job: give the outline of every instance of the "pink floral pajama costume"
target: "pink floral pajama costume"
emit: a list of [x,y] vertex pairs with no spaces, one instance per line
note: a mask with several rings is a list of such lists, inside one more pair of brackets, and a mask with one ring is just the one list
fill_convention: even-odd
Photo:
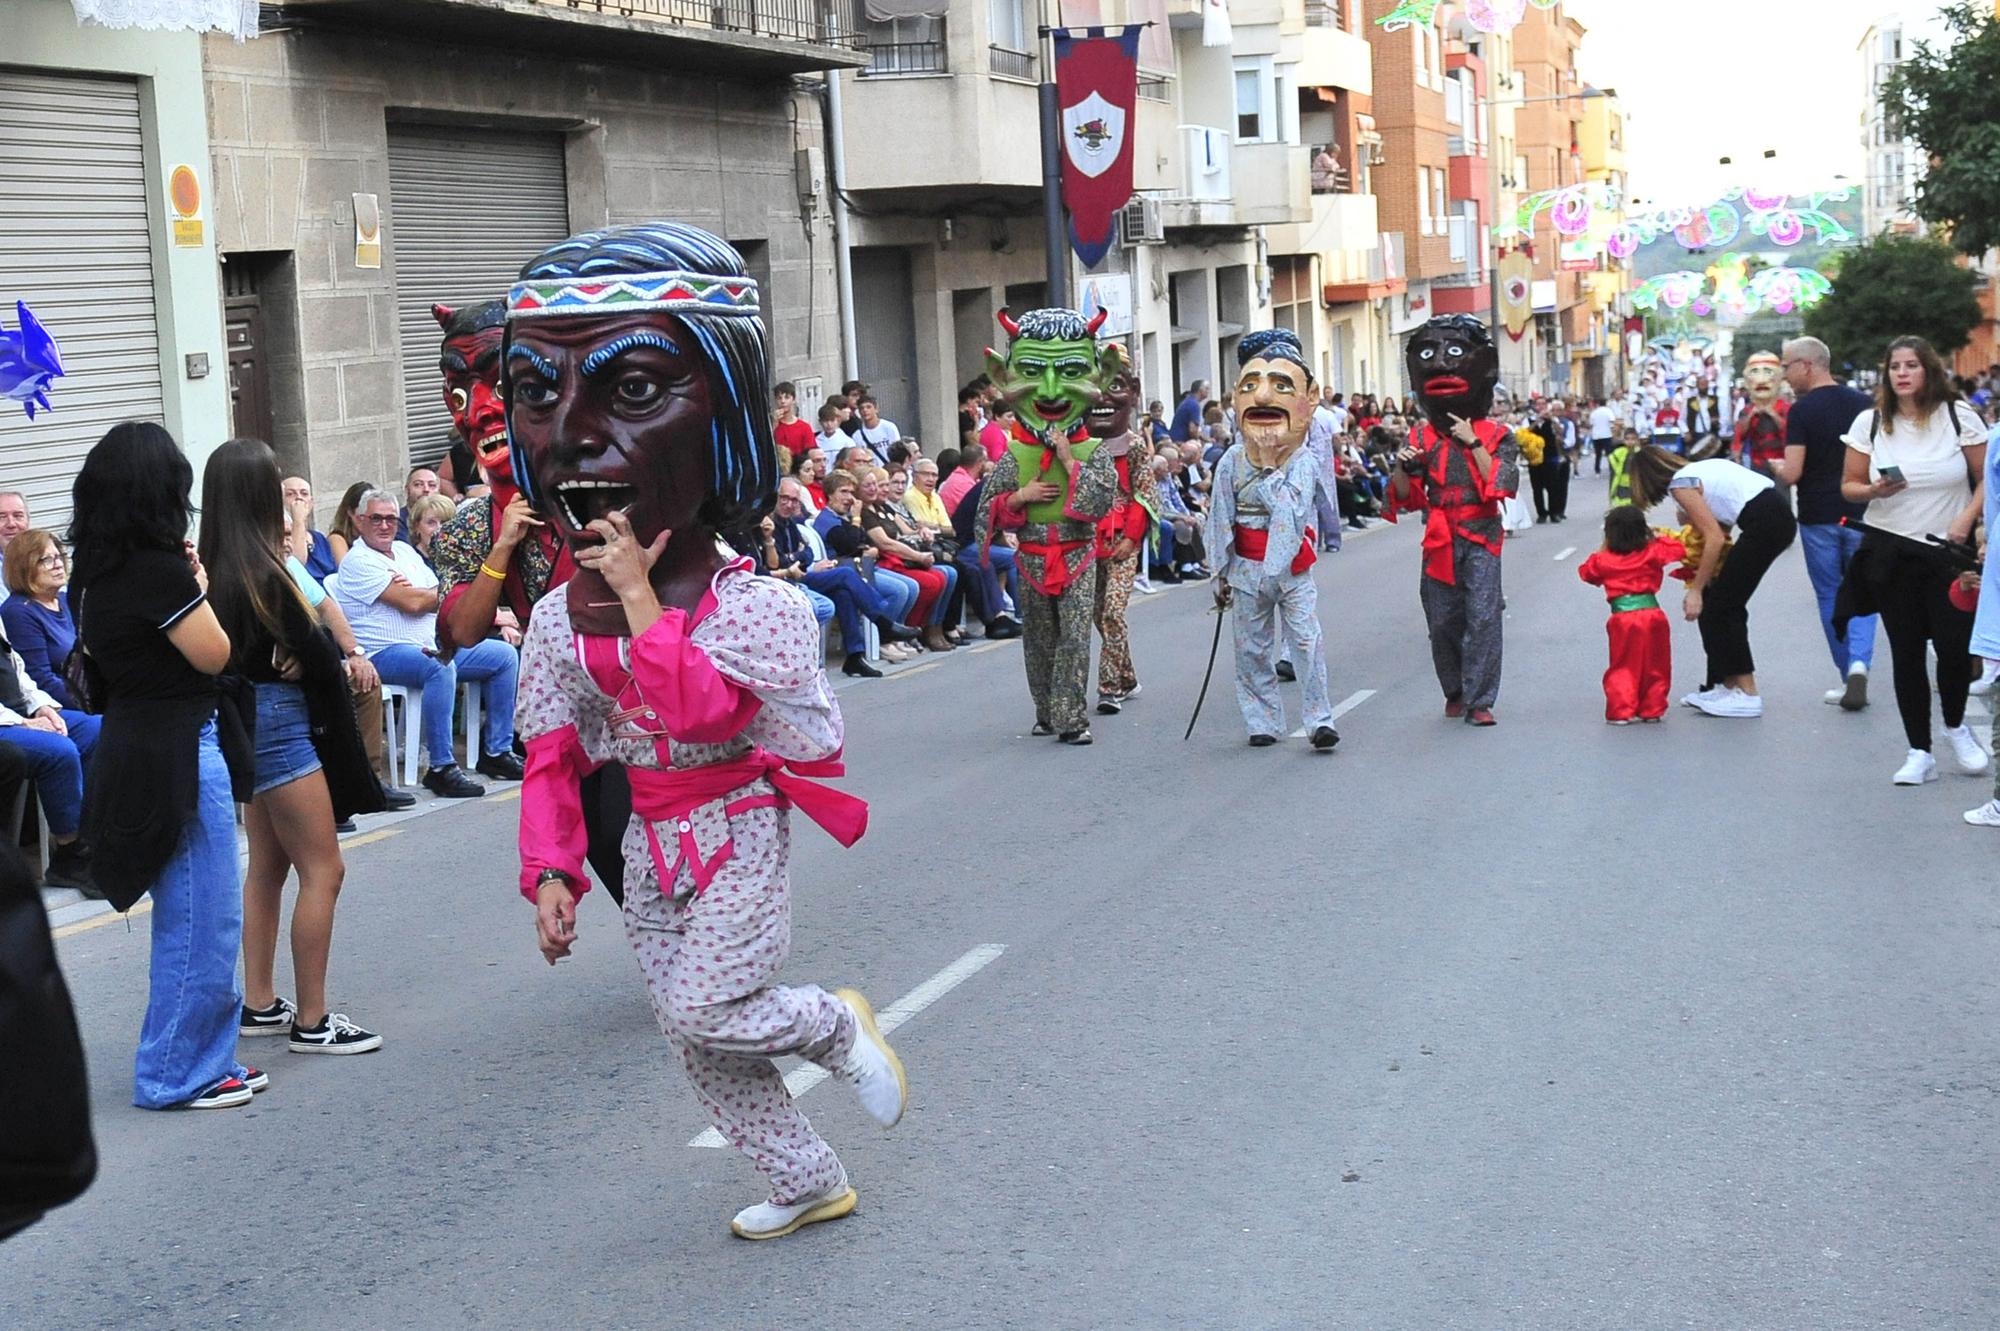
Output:
[[847,1007],[818,986],[782,987],[770,984],[789,952],[788,808],[795,803],[847,845],[865,829],[865,804],[784,770],[838,775],[843,725],[824,675],[819,630],[806,600],[789,584],[752,575],[746,559],[720,569],[693,617],[671,608],[639,639],[587,636],[572,631],[566,596],[559,591],[537,603],[524,644],[518,724],[529,751],[521,818],[522,891],[531,901],[542,869],[561,869],[583,888],[585,835],[577,782],[606,761],[624,764],[633,789],[634,815],[623,842],[626,869],[625,925],[661,1026],[716,1128],[770,1179],[773,1202],[788,1204],[831,1187],[843,1176],[839,1160],[791,1100],[773,1058],[794,1054],[836,1072],[853,1046],[855,1025]]

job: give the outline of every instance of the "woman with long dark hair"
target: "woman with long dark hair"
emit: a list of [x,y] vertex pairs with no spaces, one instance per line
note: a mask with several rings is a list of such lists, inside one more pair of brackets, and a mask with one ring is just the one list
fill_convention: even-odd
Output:
[[134,1103],[143,1108],[221,1108],[244,1104],[268,1079],[237,1061],[235,1051],[240,998],[235,969],[242,923],[232,801],[232,771],[248,772],[248,756],[233,730],[230,759],[225,760],[217,678],[228,667],[232,646],[207,598],[207,576],[188,538],[192,467],[167,430],[148,422],[126,422],[112,428],[88,454],[73,486],[71,606],[101,694],[102,726],[87,784],[83,828],[93,851],[93,882],[118,911],[152,895],[150,994],[136,1053]]
[[357,481],[347,489],[325,534],[336,565],[344,559],[349,549],[361,540],[355,525],[355,512],[362,496],[375,488],[372,482]]
[[1958,769],[1969,776],[1987,771],[1991,760],[1963,720],[1973,675],[1970,646],[1974,615],[1951,604],[1950,593],[1958,572],[1931,542],[1935,536],[1966,543],[1981,512],[1987,435],[1977,412],[1959,399],[1951,375],[1932,347],[1919,336],[1891,341],[1882,368],[1875,407],[1860,414],[1844,438],[1847,448],[1840,493],[1848,502],[1867,503],[1868,531],[1846,574],[1850,592],[1859,591],[1858,613],[1872,603],[1891,649],[1896,698],[1909,749],[1892,779],[1896,785],[1919,785],[1938,778],[1932,743],[1928,647],[1935,646],[1938,703]]
[[[1664,448],[1647,445],[1627,464],[1631,503],[1643,512],[1671,496],[1685,525],[1691,525],[1700,537],[1700,552],[1683,598],[1684,617],[1698,623],[1707,660],[1704,686],[1681,700],[1709,716],[1756,719],[1764,713],[1749,638],[1749,601],[1771,565],[1796,538],[1797,525],[1789,505],[1777,492],[1771,479],[1721,456],[1691,462]],[[1724,544],[1733,531],[1734,544],[1724,562]]]
[[[235,439],[215,450],[204,468],[200,556],[210,578],[210,601],[232,644],[231,669],[254,687],[256,706],[254,795],[243,812],[250,855],[243,890],[244,1003],[239,1018],[241,1035],[288,1035],[294,1053],[364,1053],[380,1047],[382,1037],[327,1009],[325,983],[336,902],[345,874],[335,831],[335,812],[317,749],[304,686],[310,663],[316,676],[339,673],[338,654],[322,637],[319,618],[282,562],[284,515],[280,472],[270,447],[256,439]],[[296,1005],[276,994],[273,973],[283,886],[295,866],[300,888],[290,924]],[[346,680],[334,678],[331,687],[343,690]]]

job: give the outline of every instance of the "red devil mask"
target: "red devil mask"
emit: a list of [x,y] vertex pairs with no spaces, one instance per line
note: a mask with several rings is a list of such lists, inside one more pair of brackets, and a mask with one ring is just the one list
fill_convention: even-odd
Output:
[[[503,504],[515,490],[503,408],[497,391],[500,352],[505,316],[504,302],[495,301],[459,310],[437,303],[431,308],[445,335],[439,351],[444,400],[459,436],[469,445]],[[458,477],[461,488],[477,483],[474,477]]]

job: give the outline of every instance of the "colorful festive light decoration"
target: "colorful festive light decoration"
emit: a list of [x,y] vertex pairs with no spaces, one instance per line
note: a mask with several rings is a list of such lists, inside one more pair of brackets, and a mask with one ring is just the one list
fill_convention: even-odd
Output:
[[[1468,22],[1478,31],[1488,33],[1510,31],[1522,21],[1530,4],[1539,9],[1551,9],[1561,0],[1468,0],[1466,7]],[[1442,0],[1403,0],[1390,13],[1376,22],[1387,31],[1395,31],[1412,26],[1433,24],[1442,5]]]
[[1816,269],[1786,267],[1764,269],[1749,280],[1749,293],[1757,301],[1780,314],[1816,304],[1830,294],[1833,282]]
[[1639,310],[1689,311],[1699,317],[1743,318],[1767,308],[1782,314],[1816,305],[1832,291],[1832,281],[1815,269],[1784,266],[1769,268],[1749,276],[1745,257],[1731,252],[1704,273],[1683,270],[1650,278],[1629,293],[1633,307]]
[[1562,236],[1573,237],[1588,233],[1597,209],[1613,210],[1619,206],[1620,196],[1616,188],[1605,182],[1590,182],[1525,195],[1520,199],[1512,216],[1491,228],[1495,241],[1532,236],[1536,219],[1545,211],[1549,213],[1552,225]]
[[1707,203],[1655,209],[1625,217],[1609,238],[1607,248],[1614,257],[1628,259],[1639,249],[1669,235],[1689,250],[1717,249],[1732,244],[1745,230],[1785,249],[1801,243],[1810,235],[1817,244],[1841,244],[1853,238],[1847,228],[1823,209],[1825,204],[1851,198],[1851,191],[1844,186],[1800,196],[1746,187],[1734,189]]

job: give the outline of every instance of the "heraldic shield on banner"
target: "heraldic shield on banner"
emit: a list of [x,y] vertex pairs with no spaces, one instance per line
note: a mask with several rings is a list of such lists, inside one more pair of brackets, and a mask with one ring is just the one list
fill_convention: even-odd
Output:
[[1096,266],[1111,245],[1117,213],[1132,196],[1134,154],[1131,132],[1135,114],[1138,45],[1141,29],[1135,26],[1114,30],[1098,28],[1059,31],[1054,34],[1062,158],[1062,193],[1069,212],[1072,247],[1085,266]]

